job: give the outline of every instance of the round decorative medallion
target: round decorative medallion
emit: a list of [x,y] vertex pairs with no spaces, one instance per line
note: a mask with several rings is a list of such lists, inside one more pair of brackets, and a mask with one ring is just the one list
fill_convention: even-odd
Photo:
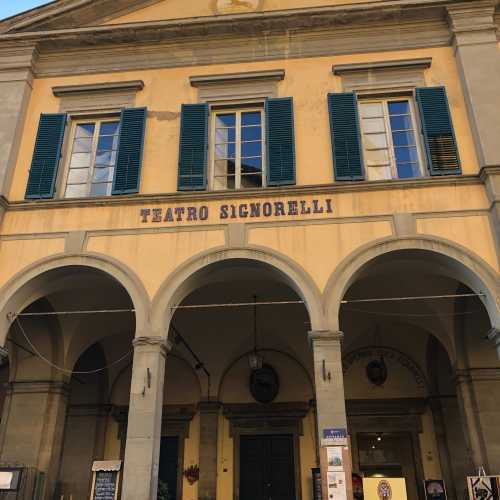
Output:
[[261,369],[252,370],[250,377],[250,391],[255,400],[260,403],[267,404],[272,402],[278,394],[279,390],[279,379],[276,372],[270,365],[264,364]]
[[377,490],[378,496],[380,500],[391,500],[392,498],[392,489],[389,482],[385,480],[381,480],[378,485]]
[[387,366],[382,356],[379,360],[374,360],[369,363],[366,367],[366,371],[367,377],[371,383],[377,386],[382,386],[386,382],[388,375]]
[[258,10],[260,6],[262,0],[215,0],[215,12],[218,14],[234,14],[239,13],[252,12]]

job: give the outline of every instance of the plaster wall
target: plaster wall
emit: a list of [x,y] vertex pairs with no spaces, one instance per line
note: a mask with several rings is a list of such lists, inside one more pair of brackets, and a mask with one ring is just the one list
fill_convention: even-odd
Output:
[[[190,86],[189,76],[257,71],[281,68],[286,70],[285,80],[278,83],[278,96],[293,96],[297,163],[297,185],[311,185],[333,182],[333,174],[329,127],[326,100],[326,93],[343,90],[341,77],[332,75],[331,65],[431,57],[433,62],[430,68],[425,71],[426,85],[446,85],[464,174],[477,173],[478,167],[464,99],[460,84],[452,48],[428,48],[424,49],[376,53],[356,54],[345,56],[323,57],[218,65],[135,71],[36,79],[33,83],[33,90],[22,135],[17,166],[8,199],[13,200],[23,200],[40,113],[59,112],[60,100],[51,93],[53,86],[137,80],[144,80],[145,87],[136,96],[136,106],[147,106],[150,112],[146,131],[145,152],[141,184],[141,193],[176,192],[178,145],[180,120],[179,115],[181,104],[197,102],[197,89]],[[301,75],[308,75],[307,81]]]

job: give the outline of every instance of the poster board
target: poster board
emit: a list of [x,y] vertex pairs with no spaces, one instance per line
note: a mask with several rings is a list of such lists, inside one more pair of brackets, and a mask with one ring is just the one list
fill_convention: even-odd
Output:
[[446,491],[445,482],[442,480],[429,479],[424,481],[424,485],[425,497],[426,500],[447,500],[447,495]]
[[404,478],[363,478],[364,500],[407,500],[406,482]]
[[500,500],[500,476],[472,476],[467,478],[469,496],[470,500]]
[[18,491],[20,484],[22,469],[18,467],[11,468],[7,467],[0,467],[0,491]]
[[121,472],[121,461],[95,461],[92,466],[93,476],[90,500],[118,500],[118,495]]

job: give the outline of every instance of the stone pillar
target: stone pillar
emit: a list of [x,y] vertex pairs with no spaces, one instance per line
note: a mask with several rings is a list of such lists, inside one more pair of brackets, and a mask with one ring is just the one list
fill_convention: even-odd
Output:
[[[318,430],[318,441],[320,448],[325,429],[347,429],[347,423],[342,366],[341,341],[343,337],[343,332],[323,331],[311,331],[309,335],[313,350],[315,385]],[[349,500],[352,499],[352,474],[351,454],[349,449],[349,463],[345,463],[346,479]],[[327,470],[325,462],[321,460],[321,476],[325,479]],[[327,498],[324,491],[323,498]]]
[[478,1],[457,3],[447,6],[451,31],[452,31],[456,58],[480,165],[482,167],[500,165],[500,148],[498,148],[498,137],[500,137],[500,115],[495,105],[498,101],[498,83],[500,79],[500,59],[497,46],[496,25],[494,18],[496,1],[492,0],[482,0]]
[[3,44],[0,53],[0,195],[7,196],[13,171],[16,163],[21,135],[32,90],[33,68],[37,58],[37,49],[31,45],[25,45],[21,42],[12,42],[11,46]]
[[165,360],[167,352],[171,346],[165,338],[153,337],[139,337],[133,340],[134,352],[125,454],[122,496],[122,500],[156,500],[157,493],[162,417],[164,379],[165,375]]
[[[490,204],[490,218],[496,243],[497,253],[497,257],[500,263],[500,177],[500,165],[483,167],[481,171],[481,180],[485,185],[486,191]],[[496,329],[491,332],[490,339],[494,341],[496,346],[499,359],[500,359],[500,318],[495,319],[491,319]]]
[[199,500],[216,500],[217,470],[217,454],[218,424],[220,404],[217,402],[203,401],[199,403],[200,421],[199,463],[200,470],[200,474],[198,486],[198,496]]
[[44,498],[51,499],[58,479],[64,432],[69,392],[68,384],[58,381],[16,381],[9,383],[7,395],[2,418],[2,444],[0,459],[3,464],[19,464],[29,467],[33,467],[46,474]]

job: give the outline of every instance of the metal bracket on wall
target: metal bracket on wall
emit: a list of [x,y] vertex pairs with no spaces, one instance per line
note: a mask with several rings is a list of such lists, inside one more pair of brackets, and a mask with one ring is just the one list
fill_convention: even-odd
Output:
[[322,363],[323,379],[325,381],[331,381],[331,375],[330,371],[327,372],[326,366],[326,362],[324,359]]

